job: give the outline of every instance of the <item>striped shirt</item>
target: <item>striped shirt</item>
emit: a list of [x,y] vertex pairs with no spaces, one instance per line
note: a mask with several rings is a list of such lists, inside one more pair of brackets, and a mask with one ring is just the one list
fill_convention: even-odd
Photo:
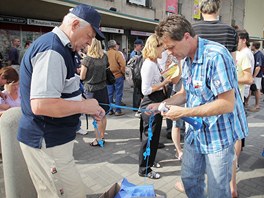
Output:
[[80,114],[72,115],[58,118],[33,114],[30,103],[30,99],[51,98],[61,98],[67,100],[81,101],[80,78],[75,74],[76,68],[80,63],[78,57],[72,50],[69,39],[62,30],[57,27],[55,27],[52,32],[46,33],[33,42],[30,47],[26,52],[22,60],[20,68],[20,85],[22,116],[20,120],[17,138],[19,141],[34,148],[41,148],[43,139],[45,140],[46,146],[48,148],[64,144],[69,142],[75,139],[79,121]]
[[187,107],[196,107],[216,100],[218,95],[231,90],[234,89],[235,93],[235,106],[233,112],[215,116],[203,117],[203,128],[195,131],[192,126],[188,126],[186,129],[185,143],[189,144],[194,143],[198,152],[204,154],[215,153],[224,149],[233,144],[238,139],[245,138],[248,134],[248,128],[244,110],[238,87],[236,69],[233,59],[228,50],[218,43],[200,38],[198,36],[198,47],[193,62],[187,57],[183,65],[182,80],[187,96]]
[[223,23],[222,22],[217,20],[218,21],[202,21],[198,23],[192,25],[193,28],[196,34],[197,35],[202,38],[217,42],[225,46],[229,51],[230,52],[235,52],[237,49],[237,35],[235,29],[228,25]]

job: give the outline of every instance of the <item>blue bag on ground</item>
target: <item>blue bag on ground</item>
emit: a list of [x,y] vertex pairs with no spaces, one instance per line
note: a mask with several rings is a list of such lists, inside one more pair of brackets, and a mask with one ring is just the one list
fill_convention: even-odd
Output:
[[136,185],[129,182],[128,181],[126,178],[124,178],[121,184],[121,186],[120,191],[116,194],[114,198],[123,198],[140,197],[149,197],[147,198],[155,197],[155,193],[153,185],[144,185],[136,186]]

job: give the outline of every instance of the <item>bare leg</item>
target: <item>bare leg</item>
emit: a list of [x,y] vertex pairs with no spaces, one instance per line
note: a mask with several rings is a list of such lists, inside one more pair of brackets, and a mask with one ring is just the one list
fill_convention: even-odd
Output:
[[95,131],[96,139],[100,139],[104,138],[105,131],[107,122],[106,117],[106,115],[102,120],[97,123],[98,125],[98,129],[100,133],[101,138],[100,136],[100,138],[98,137],[99,135],[97,131]]
[[235,147],[236,157],[237,158],[233,161],[232,172],[232,177],[230,182],[230,186],[232,195],[232,197],[237,197],[238,193],[237,192],[236,175],[236,170],[239,157],[239,156],[241,152],[241,140],[237,140],[234,147]]
[[255,107],[256,109],[260,108],[259,102],[260,100],[260,90],[257,90],[255,93]]
[[247,98],[246,96],[244,101],[245,107],[248,107],[249,103],[249,99],[251,95],[252,91],[251,93],[251,90],[249,90],[249,94]]
[[[180,159],[181,159],[183,154],[180,143],[180,128],[178,127],[174,127],[173,125],[172,130],[172,139],[174,143],[176,148],[176,152],[178,153],[177,158]],[[183,184],[181,181],[176,181],[175,186],[176,189],[180,192],[184,193],[185,191]]]
[[176,127],[173,126],[172,129],[172,139],[175,145],[177,153],[178,153],[178,159],[181,159],[183,154],[180,143],[180,128]]
[[236,158],[233,162],[232,167],[232,177],[230,183],[231,192],[232,198],[235,197],[237,197],[238,193],[237,192],[236,175],[237,160]]
[[237,140],[235,144],[235,151],[237,158],[237,163],[241,152],[242,142],[241,140]]

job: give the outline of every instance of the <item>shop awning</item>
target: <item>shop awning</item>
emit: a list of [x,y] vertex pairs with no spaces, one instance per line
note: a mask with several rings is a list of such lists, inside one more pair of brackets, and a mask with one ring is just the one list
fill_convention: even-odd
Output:
[[[155,28],[155,26],[159,23],[155,20],[153,20],[136,16],[134,16],[118,12],[105,9],[94,6],[93,6],[98,12],[102,14],[102,18],[101,25],[104,26],[108,26],[117,28],[128,29],[132,29],[144,31],[149,31],[153,32]],[[42,1],[60,5],[62,5],[70,7],[74,7],[80,3],[72,0],[42,0]]]
[[250,36],[249,40],[250,38],[250,42],[257,41],[264,41],[264,38],[259,37],[255,36]]
[[[20,1],[14,0],[0,0],[0,11],[1,15],[11,16],[16,17],[21,17],[35,19],[55,21],[60,22],[65,14],[68,12],[69,8],[73,7],[80,3],[76,1],[70,0],[18,0]],[[102,15],[102,19],[101,26],[117,28],[132,30],[144,31],[149,32],[153,32],[158,22],[154,20],[143,18],[136,16],[127,15],[122,13],[100,8],[96,7],[94,8]]]

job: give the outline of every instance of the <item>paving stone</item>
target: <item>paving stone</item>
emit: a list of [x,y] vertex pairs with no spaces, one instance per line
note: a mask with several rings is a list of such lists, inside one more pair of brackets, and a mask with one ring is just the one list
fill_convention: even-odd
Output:
[[[74,155],[78,169],[87,187],[88,198],[98,198],[101,194],[109,189],[116,182],[120,183],[123,178],[127,178],[129,182],[139,185],[149,184],[153,185],[158,194],[163,195],[167,198],[187,198],[186,194],[178,192],[174,187],[176,181],[180,181],[180,176],[181,162],[175,159],[175,148],[171,140],[166,139],[166,128],[164,123],[160,140],[165,143],[166,147],[158,150],[156,160],[161,162],[162,168],[154,170],[161,174],[161,179],[157,180],[153,180],[138,176],[138,154],[140,145],[138,128],[139,124],[139,119],[134,117],[135,113],[125,110],[125,115],[120,117],[112,116],[107,116],[108,122],[105,136],[106,143],[104,148],[96,147],[91,147],[89,144],[95,137],[92,124],[92,119],[89,117],[89,127],[87,136],[77,135],[74,147]],[[246,145],[239,158],[240,170],[237,174],[237,181],[240,197],[260,198],[264,198],[264,159],[261,155],[264,145],[264,123],[264,103],[262,98],[261,101],[262,109],[258,112],[249,114],[248,119],[250,130],[249,135],[246,139]],[[125,88],[124,101],[127,105],[132,105],[132,89]],[[0,164],[0,197],[5,198],[4,183],[3,177],[2,164]],[[82,128],[86,129],[86,124],[85,117],[82,117]],[[252,104],[254,97],[251,97]]]

